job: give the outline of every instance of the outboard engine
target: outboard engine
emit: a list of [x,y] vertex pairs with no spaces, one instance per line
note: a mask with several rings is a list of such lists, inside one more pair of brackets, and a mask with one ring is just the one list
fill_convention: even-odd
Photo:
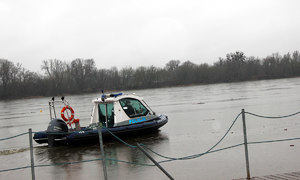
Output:
[[51,147],[58,145],[60,145],[65,144],[66,138],[66,136],[68,132],[68,127],[66,123],[61,119],[54,119],[52,120],[51,120],[48,127],[46,133],[47,131],[48,141],[48,146]]

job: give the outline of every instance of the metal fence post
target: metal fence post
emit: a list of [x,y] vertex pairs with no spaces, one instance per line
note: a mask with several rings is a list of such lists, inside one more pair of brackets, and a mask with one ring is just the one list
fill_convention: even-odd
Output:
[[243,127],[244,141],[245,153],[246,163],[247,175],[247,179],[250,180],[250,171],[249,162],[248,147],[247,138],[246,125],[245,116],[245,112],[243,108],[242,111],[242,115]]
[[107,176],[106,163],[104,149],[103,144],[102,133],[102,129],[100,124],[99,123],[98,130],[99,139],[101,154],[102,158],[102,162],[104,175],[104,179],[107,180]]
[[174,180],[174,178],[161,166],[160,165],[160,164],[151,157],[137,142],[137,147],[152,161],[166,176],[168,176],[169,179]]
[[33,150],[32,135],[32,130],[30,127],[29,132],[29,138],[30,152],[31,164],[31,168],[32,180],[35,180],[35,176],[34,163]]

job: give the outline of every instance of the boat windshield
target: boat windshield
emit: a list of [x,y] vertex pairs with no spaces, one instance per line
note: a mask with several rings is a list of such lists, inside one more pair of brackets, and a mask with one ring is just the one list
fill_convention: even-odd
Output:
[[131,98],[124,98],[119,101],[123,109],[127,115],[131,118],[136,117],[143,116],[147,115],[149,111],[139,100]]
[[[99,104],[99,109],[98,107],[99,113],[99,120],[102,124],[103,125],[106,127],[113,127],[114,125],[114,105],[111,103],[107,104]],[[106,111],[107,113],[107,120],[106,117]]]

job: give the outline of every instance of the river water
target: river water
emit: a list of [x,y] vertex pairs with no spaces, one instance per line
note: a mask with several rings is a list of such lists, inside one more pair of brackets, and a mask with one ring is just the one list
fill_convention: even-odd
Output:
[[[157,152],[167,156],[180,157],[202,153],[206,151],[219,141],[229,128],[233,121],[243,108],[248,112],[270,116],[280,116],[294,113],[300,111],[300,78],[289,78],[291,79],[268,80],[180,87],[128,91],[123,93],[135,93],[143,97],[149,106],[158,114],[166,114],[169,118],[169,122],[156,133],[124,140],[131,144],[142,143]],[[160,164],[176,179],[230,179],[246,177],[246,170],[244,146],[239,146],[234,148],[208,154],[194,159],[168,162]],[[52,97],[39,98],[4,101],[0,101],[0,139],[26,132],[31,128],[35,131],[46,130],[49,120],[49,113],[48,102]],[[250,172],[252,176],[258,176],[290,172],[299,171],[300,163],[300,140],[292,141],[249,145]],[[300,137],[300,115],[282,119],[263,119],[246,114],[248,142]],[[35,165],[40,165],[57,163],[89,160],[101,158],[99,144],[89,145],[81,147],[65,147],[49,148],[44,145],[40,145],[34,142],[34,155]],[[36,179],[48,180],[53,179],[103,179],[102,161],[93,161],[83,163],[35,168]],[[10,140],[0,141],[0,170],[26,166],[30,165],[30,152],[28,146],[28,134]],[[169,179],[156,167],[152,167],[122,163],[123,162],[107,161],[107,168],[108,179],[120,180],[125,179]],[[136,148],[131,148],[116,140],[104,144],[106,157],[131,162],[145,164],[151,164],[147,157]],[[82,126],[88,125],[93,104],[91,100],[101,95],[99,94],[72,95],[66,97],[75,111],[75,117],[79,118]],[[243,133],[241,116],[225,138],[215,149],[221,148],[243,143]],[[31,179],[31,172],[28,168],[14,171],[0,173],[0,179]],[[152,154],[155,159],[160,161],[165,159]],[[62,107],[57,107],[58,112]]]

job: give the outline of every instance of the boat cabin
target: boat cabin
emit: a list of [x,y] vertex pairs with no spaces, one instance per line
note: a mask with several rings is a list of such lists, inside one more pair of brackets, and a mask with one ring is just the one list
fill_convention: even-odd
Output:
[[142,98],[136,95],[132,94],[128,95],[124,95],[121,93],[118,94],[102,95],[102,97],[97,99],[93,100],[94,105],[91,117],[91,120],[90,124],[92,124],[100,122],[103,126],[108,127],[114,127],[133,124],[151,120],[158,117],[155,114]]

